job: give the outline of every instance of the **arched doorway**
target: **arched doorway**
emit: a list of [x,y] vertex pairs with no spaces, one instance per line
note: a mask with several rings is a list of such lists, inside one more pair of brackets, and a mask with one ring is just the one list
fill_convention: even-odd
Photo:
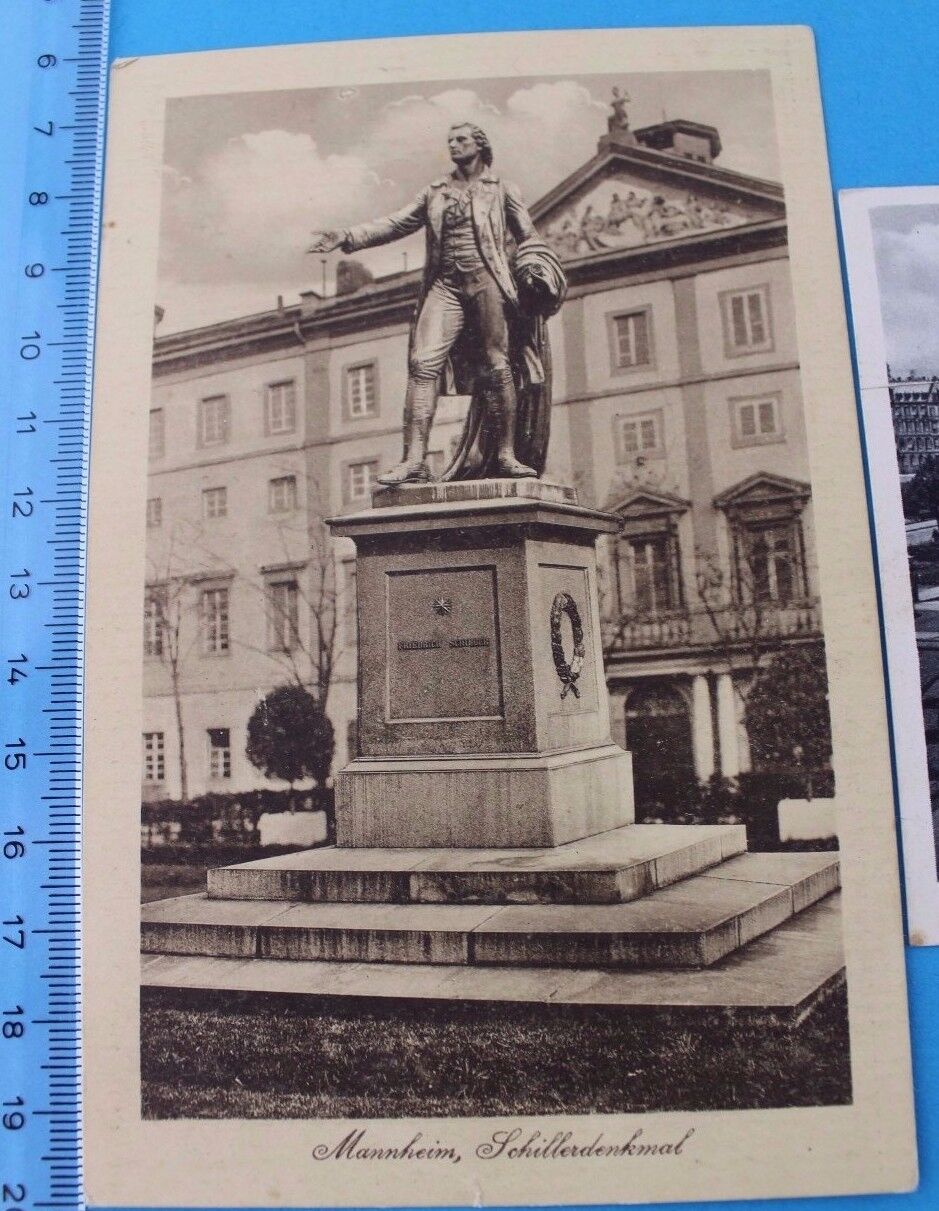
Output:
[[636,687],[628,696],[625,707],[625,729],[627,746],[633,757],[634,783],[637,809],[651,809],[662,803],[680,810],[680,804],[674,801],[682,798],[695,783],[691,720],[689,703],[678,689],[664,682],[651,682]]

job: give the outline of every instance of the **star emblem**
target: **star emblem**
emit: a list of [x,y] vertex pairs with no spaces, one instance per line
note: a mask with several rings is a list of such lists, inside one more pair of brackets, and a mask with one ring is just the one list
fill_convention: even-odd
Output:
[[433,608],[435,613],[440,616],[450,616],[452,612],[452,599],[448,597],[439,597],[434,599],[433,604]]

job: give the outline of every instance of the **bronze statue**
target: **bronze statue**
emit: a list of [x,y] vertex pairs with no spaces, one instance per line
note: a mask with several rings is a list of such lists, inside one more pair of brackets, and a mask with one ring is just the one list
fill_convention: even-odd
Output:
[[409,379],[404,405],[403,461],[377,478],[385,485],[431,480],[427,459],[428,443],[439,390],[472,396],[462,436],[442,480],[539,476],[545,467],[550,423],[550,355],[545,320],[561,308],[567,285],[557,256],[540,238],[516,188],[492,172],[492,150],[484,131],[471,123],[459,123],[448,131],[448,148],[455,170],[425,187],[413,202],[391,215],[344,230],[316,232],[309,253],[327,253],[339,247],[346,254],[399,239],[425,227],[426,251],[423,280],[409,340]]

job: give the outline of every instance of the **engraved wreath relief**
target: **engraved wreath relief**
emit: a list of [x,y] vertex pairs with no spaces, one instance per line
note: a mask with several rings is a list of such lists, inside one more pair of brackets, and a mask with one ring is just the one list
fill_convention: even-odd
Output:
[[[572,596],[566,592],[558,592],[554,598],[550,614],[550,630],[552,655],[556,672],[562,684],[561,695],[563,700],[570,691],[576,698],[581,697],[577,683],[583,669],[585,657],[584,631],[578,607]],[[565,652],[562,628],[562,617],[566,617],[570,624],[573,645],[569,658]]]

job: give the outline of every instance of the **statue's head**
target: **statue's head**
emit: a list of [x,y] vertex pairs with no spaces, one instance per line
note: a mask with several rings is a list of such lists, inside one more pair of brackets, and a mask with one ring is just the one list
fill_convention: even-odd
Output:
[[451,158],[456,164],[464,164],[477,155],[487,167],[492,164],[493,156],[491,145],[484,131],[474,124],[466,122],[453,124],[448,133],[448,146]]

